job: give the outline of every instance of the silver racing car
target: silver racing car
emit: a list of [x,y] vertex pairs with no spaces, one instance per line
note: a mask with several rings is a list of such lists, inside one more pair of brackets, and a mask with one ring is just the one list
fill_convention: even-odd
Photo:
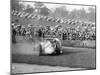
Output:
[[41,42],[40,45],[40,55],[46,54],[47,55],[57,55],[62,54],[62,52],[61,41],[57,38],[47,38]]

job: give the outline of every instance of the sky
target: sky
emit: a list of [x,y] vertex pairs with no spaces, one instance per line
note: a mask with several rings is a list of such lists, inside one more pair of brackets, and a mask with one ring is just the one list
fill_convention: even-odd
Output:
[[[54,11],[57,7],[66,6],[66,9],[69,11],[71,11],[75,9],[78,10],[84,8],[86,12],[89,12],[88,9],[90,7],[96,8],[93,6],[87,6],[75,5],[62,4],[54,4],[48,3],[44,3],[44,5],[52,11]],[[28,4],[32,6],[33,8],[34,6],[34,2],[20,2],[24,4],[24,5],[28,5]],[[24,0],[26,1],[28,0]]]

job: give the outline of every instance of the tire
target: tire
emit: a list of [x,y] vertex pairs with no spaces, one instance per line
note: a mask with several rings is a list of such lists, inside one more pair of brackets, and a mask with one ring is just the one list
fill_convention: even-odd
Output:
[[62,52],[61,47],[59,43],[57,43],[56,46],[55,50],[57,55],[62,54]]
[[40,57],[42,54],[42,46],[41,45],[39,46],[40,48],[39,52],[40,50],[39,55]]

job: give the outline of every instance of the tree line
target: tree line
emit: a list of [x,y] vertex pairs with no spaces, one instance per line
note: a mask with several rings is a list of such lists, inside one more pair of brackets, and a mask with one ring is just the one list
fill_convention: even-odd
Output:
[[24,12],[33,13],[40,14],[46,16],[52,16],[58,18],[68,19],[72,19],[86,21],[95,22],[95,13],[96,13],[94,8],[93,7],[89,7],[88,10],[90,12],[85,12],[87,11],[83,8],[78,10],[76,9],[75,9],[71,11],[70,11],[66,9],[68,7],[64,6],[63,6],[55,8],[54,12],[53,13],[50,9],[46,7],[45,3],[37,2],[33,2],[34,7],[32,7],[32,6],[28,4],[29,5],[25,6],[24,3],[20,3],[20,1],[18,0],[11,0],[11,10],[26,11]]

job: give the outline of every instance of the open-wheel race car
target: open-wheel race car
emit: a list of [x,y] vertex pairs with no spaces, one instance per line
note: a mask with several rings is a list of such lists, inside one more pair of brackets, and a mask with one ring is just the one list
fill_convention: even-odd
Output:
[[62,50],[61,41],[57,38],[46,38],[45,40],[40,43],[40,54],[38,55],[57,55],[62,54]]

